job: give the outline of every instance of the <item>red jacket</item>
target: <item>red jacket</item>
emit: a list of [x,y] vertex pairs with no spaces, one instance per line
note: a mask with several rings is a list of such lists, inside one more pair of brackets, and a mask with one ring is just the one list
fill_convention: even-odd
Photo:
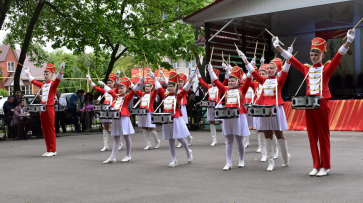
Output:
[[128,107],[129,102],[131,101],[135,94],[135,92],[133,90],[128,93],[129,94],[118,95],[112,90],[111,89],[108,93],[111,95],[112,95],[114,101],[111,106],[115,107],[115,102],[116,102],[118,98],[120,98],[124,97],[124,100],[121,107],[121,111],[120,109],[113,109],[116,110],[120,110],[121,114],[121,116],[130,116],[129,112]]
[[[248,77],[245,81],[243,85],[239,88],[239,92],[241,93],[239,103],[239,113],[247,113],[247,111],[244,106],[243,103],[243,102],[245,99],[245,95],[250,85],[251,80],[252,79]],[[216,85],[220,91],[221,93],[225,93],[229,91],[230,90],[238,89],[238,87],[232,89],[223,85],[219,80],[216,80],[214,81]],[[228,98],[225,99],[226,103],[225,101],[226,104],[225,107],[238,107],[238,103],[234,104],[228,104]]]
[[[173,116],[173,118],[176,118],[182,116],[181,107],[180,109],[181,102],[185,95],[189,92],[183,89],[178,93],[177,93],[176,97],[177,101],[177,106],[175,108],[175,114]],[[163,88],[159,88],[158,90],[160,95],[162,99],[167,99],[167,97],[172,97],[176,95],[174,94],[166,94],[164,89]],[[171,109],[166,109],[165,106],[165,101],[164,103],[164,108],[163,112],[166,113],[174,113],[174,105],[173,104]]]
[[246,97],[244,101],[244,103],[251,103],[252,98],[254,102],[255,101],[256,95],[256,90],[258,86],[258,84],[254,82],[251,81],[250,85],[245,96]]
[[[140,99],[140,100],[143,100],[141,99],[145,96],[143,95],[150,95],[149,99],[149,103],[148,107],[149,106],[147,111],[152,113],[154,112],[154,108],[153,105],[158,92],[155,88],[151,94],[150,93],[150,92],[141,93],[142,95]],[[147,105],[143,106],[142,105],[142,101],[141,101],[140,102],[140,108],[147,108]]]
[[[183,97],[180,103],[182,105],[187,105],[187,97],[190,90],[186,91],[187,93],[183,95]],[[182,91],[183,89],[184,88],[179,88],[178,91],[178,93]]]
[[[275,83],[276,81],[276,77],[271,77],[267,78],[267,79],[262,76],[256,70],[250,74],[255,78],[257,82],[263,85],[263,89],[262,90],[261,95],[256,103],[256,104],[261,105],[276,105],[276,87]],[[284,84],[286,80],[288,73],[284,72],[286,71],[281,71],[281,76],[277,78],[277,88],[278,94],[277,92],[278,98],[278,105],[282,105],[285,103],[284,102],[281,96],[281,91]],[[268,84],[272,81],[271,85]]]
[[51,80],[49,81],[44,83],[34,80],[33,79],[32,84],[37,85],[35,86],[41,87],[45,84],[47,83],[47,84],[51,83],[51,84],[48,95],[48,101],[41,101],[42,104],[47,104],[47,106],[54,106],[54,101],[56,92],[58,87],[61,80],[57,78],[53,81]]
[[[98,92],[102,93],[103,94],[107,94],[104,96],[108,96],[106,95],[111,93],[107,93],[104,89],[99,87],[95,85],[95,86],[92,88]],[[140,97],[142,96],[142,92],[139,90],[135,93]],[[109,104],[107,105],[111,104],[112,101],[106,101],[106,99],[105,99],[103,104]],[[117,87],[113,89],[113,92],[117,94],[118,94],[118,89]]]
[[[204,82],[202,78],[200,78],[198,79],[200,84],[206,89],[207,89],[209,93],[209,90],[213,87],[219,88],[215,85],[209,85]],[[217,98],[212,99],[210,95],[209,94],[208,100],[215,101],[216,101],[217,104],[220,100],[221,95],[221,91],[218,91],[218,93]]]
[[[323,69],[323,90],[322,94],[323,98],[320,99],[322,100],[326,100],[331,99],[331,96],[328,84],[331,76],[334,71],[340,63],[343,55],[338,51],[332,60],[325,63]],[[311,68],[313,70],[322,66],[322,64],[315,64],[311,66],[307,64],[304,65],[299,62],[295,57],[291,57],[290,62],[293,66],[306,76],[306,75]],[[310,87],[311,83],[315,83],[314,79],[312,79],[309,75],[306,80],[307,87],[306,90],[306,95],[320,95],[320,90],[321,88],[319,83],[319,88],[317,88],[317,93],[311,93],[310,91]]]

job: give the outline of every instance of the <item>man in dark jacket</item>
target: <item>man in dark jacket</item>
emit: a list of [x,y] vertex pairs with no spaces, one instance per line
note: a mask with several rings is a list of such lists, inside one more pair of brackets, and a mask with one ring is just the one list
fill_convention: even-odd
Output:
[[[79,113],[78,111],[83,108],[83,102],[85,91],[82,89],[80,89],[70,97],[70,100],[68,104],[68,113],[72,115],[74,119],[75,132],[80,132],[78,124]],[[82,123],[82,127],[84,128],[84,126]]]

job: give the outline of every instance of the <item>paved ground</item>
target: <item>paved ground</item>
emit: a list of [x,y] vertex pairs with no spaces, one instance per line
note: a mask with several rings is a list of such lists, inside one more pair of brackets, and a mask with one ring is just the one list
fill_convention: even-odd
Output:
[[[225,150],[224,139],[218,131],[219,146],[210,147],[211,139],[208,131],[191,132],[195,139],[192,146],[194,158],[193,164],[188,164],[184,149],[177,149],[177,158],[180,164],[175,168],[167,167],[171,159],[167,143],[163,141],[160,149],[144,150],[145,144],[140,129],[136,129],[137,133],[132,136],[133,146],[131,163],[119,163],[125,155],[125,149],[119,151],[116,164],[101,164],[110,156],[110,151],[104,152],[99,151],[102,146],[102,133],[71,134],[57,138],[58,150],[58,156],[49,158],[39,156],[45,152],[44,140],[10,141],[0,141],[0,202],[178,202],[361,202],[363,198],[363,146],[363,132],[332,132],[332,167],[331,174],[326,177],[308,177],[308,173],[312,168],[312,162],[306,132],[290,131],[285,133],[292,158],[290,162],[291,166],[285,168],[281,167],[282,161],[281,154],[276,163],[276,169],[272,172],[266,172],[267,162],[260,162],[260,154],[255,152],[257,143],[255,133],[251,138],[252,146],[246,149],[245,162],[245,168],[234,168],[230,171],[222,171],[225,161]],[[238,164],[238,157],[235,145],[233,160],[234,167]]]

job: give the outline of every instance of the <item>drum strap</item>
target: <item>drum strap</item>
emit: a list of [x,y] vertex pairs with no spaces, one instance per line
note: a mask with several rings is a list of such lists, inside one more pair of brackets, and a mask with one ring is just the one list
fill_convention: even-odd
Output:
[[[111,104],[107,106],[106,110],[108,110],[111,105],[117,101],[117,99],[113,101],[110,103]],[[122,109],[122,105],[121,104],[120,109]]]
[[297,92],[296,92],[294,97],[296,97],[297,94],[301,88],[303,84],[310,72],[310,68],[309,70],[301,84],[298,89]]
[[[219,105],[226,95],[228,90],[227,90],[223,96],[220,100],[216,105],[216,107]],[[226,101],[226,103],[227,103],[227,102]]]
[[174,115],[176,112],[176,103],[177,101],[176,96],[174,96]]
[[136,108],[137,106],[141,101],[143,97],[141,97],[138,102],[137,102],[133,108]]
[[[322,94],[323,90],[323,74],[324,66],[322,66],[322,69],[320,79],[320,98],[323,98]],[[295,94],[295,98],[297,94],[301,88],[303,84],[310,72],[310,68],[309,70],[305,77],[300,86]]]
[[164,100],[162,100],[162,101],[159,106],[158,106],[154,112],[154,113],[159,109],[162,104],[163,104]]
[[35,99],[39,94],[41,90],[41,87],[39,90],[30,104],[34,104],[32,103],[36,100]]
[[276,108],[277,110],[278,102],[278,86],[277,77],[276,80],[276,89],[275,92],[276,90],[275,96],[276,94]]

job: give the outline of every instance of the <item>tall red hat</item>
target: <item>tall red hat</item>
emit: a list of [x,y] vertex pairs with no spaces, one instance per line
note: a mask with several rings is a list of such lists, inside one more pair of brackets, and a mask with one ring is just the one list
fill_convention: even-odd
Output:
[[117,78],[115,73],[111,73],[110,72],[109,77],[108,79],[114,81],[115,82]]
[[213,69],[213,70],[217,77],[219,77],[220,71],[217,69]]
[[171,71],[169,74],[169,82],[171,82],[177,84],[178,83],[180,78],[179,73],[178,75],[175,71]]
[[131,81],[126,77],[122,77],[121,79],[120,77],[120,81],[119,85],[123,85],[127,88],[129,88],[131,85]]
[[262,70],[267,71],[267,68],[268,64],[265,64],[261,66],[259,70]]
[[327,51],[326,46],[327,48],[327,44],[325,40],[321,38],[317,37],[313,39],[312,42],[311,46],[311,50],[313,49],[317,49],[324,53],[325,52]]
[[181,81],[186,82],[187,78],[187,76],[185,74],[181,73],[179,75],[179,80],[183,80]]
[[152,78],[146,78],[144,82],[144,84],[150,84],[154,87],[155,86],[154,81]]
[[279,58],[275,58],[269,62],[271,63],[269,64],[273,64],[277,66],[277,72],[281,71],[282,70],[282,66],[283,64],[281,59]]
[[55,67],[51,64],[47,64],[45,71],[48,71],[52,73],[53,75],[55,72]]
[[237,66],[234,66],[231,71],[231,72],[230,76],[235,77],[240,80],[242,79],[244,73],[243,73],[242,69]]

